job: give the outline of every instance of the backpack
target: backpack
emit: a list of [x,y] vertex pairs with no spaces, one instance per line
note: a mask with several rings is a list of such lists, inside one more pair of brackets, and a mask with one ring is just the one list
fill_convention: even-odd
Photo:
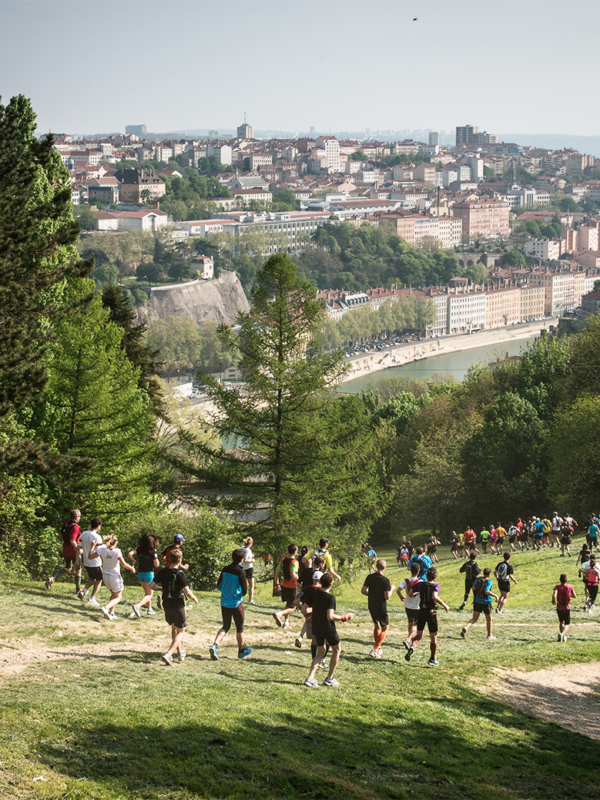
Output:
[[472,583],[476,579],[478,566],[475,562],[468,562],[465,569],[467,580]]
[[71,533],[73,528],[76,523],[70,519],[69,521],[64,523],[60,531],[60,535],[64,545],[70,545],[72,540]]
[[292,570],[292,565],[296,560],[295,558],[291,558],[285,557],[281,563],[283,575],[285,580],[288,581],[295,579]]
[[508,579],[508,566],[507,562],[503,562],[498,565],[496,572],[497,572],[498,579],[504,581]]
[[475,595],[478,599],[487,601],[487,596],[485,593],[487,579],[481,576],[477,578],[475,585]]
[[168,599],[178,599],[182,594],[181,589],[179,594],[175,594],[175,585],[178,575],[183,572],[180,568],[171,578],[171,583],[170,587],[166,589],[165,597]]

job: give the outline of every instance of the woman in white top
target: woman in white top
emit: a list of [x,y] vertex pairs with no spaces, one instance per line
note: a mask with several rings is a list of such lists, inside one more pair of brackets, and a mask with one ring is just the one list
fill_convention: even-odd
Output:
[[135,568],[127,563],[124,559],[121,550],[117,547],[118,539],[114,534],[103,538],[103,544],[93,543],[89,551],[89,558],[101,557],[103,580],[106,587],[111,593],[111,597],[108,603],[100,609],[104,617],[109,620],[117,619],[113,609],[120,603],[124,586],[120,570],[121,565],[130,571],[135,572]]
[[247,537],[243,542],[244,558],[240,566],[244,569],[248,585],[248,599],[249,604],[255,604],[253,599],[254,591],[254,587],[253,566],[255,559],[251,549],[253,545],[253,537]]

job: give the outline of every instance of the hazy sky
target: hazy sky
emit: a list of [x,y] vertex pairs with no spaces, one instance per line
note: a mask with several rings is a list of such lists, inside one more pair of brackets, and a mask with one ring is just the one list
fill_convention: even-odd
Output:
[[243,111],[256,128],[291,130],[344,130],[423,128],[449,131],[459,124],[471,123],[491,132],[600,134],[600,111],[596,87],[600,25],[600,0],[335,0],[40,0],[0,0],[0,91],[4,102],[18,92],[32,98],[41,131],[84,133],[124,131],[126,124],[144,124],[153,132],[199,128],[231,128],[243,122]]

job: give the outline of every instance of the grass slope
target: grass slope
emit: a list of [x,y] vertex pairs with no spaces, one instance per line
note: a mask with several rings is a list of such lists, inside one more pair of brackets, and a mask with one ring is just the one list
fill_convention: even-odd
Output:
[[[356,612],[353,622],[341,625],[343,653],[338,673],[340,689],[308,690],[303,685],[311,655],[292,646],[300,621],[296,618],[291,633],[276,628],[270,615],[280,604],[270,597],[270,585],[260,585],[257,607],[247,610],[247,640],[255,650],[249,659],[239,662],[232,633],[224,643],[220,662],[210,662],[207,651],[220,622],[218,594],[201,594],[200,606],[190,611],[186,662],[169,669],[158,660],[166,648],[167,630],[161,616],[110,623],[74,598],[72,584],[61,583],[48,593],[38,584],[5,582],[0,590],[0,613],[4,622],[0,650],[1,709],[0,746],[0,798],[44,798],[78,800],[229,798],[441,798],[599,798],[596,742],[508,707],[475,688],[500,681],[496,668],[526,668],[600,660],[600,630],[596,618],[576,611],[567,645],[556,642],[556,616],[549,601],[553,587],[564,567],[579,593],[574,562],[551,550],[512,556],[519,585],[513,589],[505,614],[494,618],[497,642],[486,642],[483,619],[463,642],[458,633],[468,614],[455,611],[462,599],[463,577],[445,547],[439,563],[441,594],[454,610],[440,614],[439,669],[426,668],[429,649],[424,641],[409,665],[404,660],[405,615],[396,597],[390,604],[391,629],[381,662],[368,659],[373,628],[360,590],[363,574],[337,590],[339,610]],[[388,552],[388,576],[397,585],[403,576]],[[133,585],[125,590],[128,604],[141,595]],[[487,555],[479,562],[494,567],[499,558]],[[124,616],[131,609],[123,603],[117,610]]]

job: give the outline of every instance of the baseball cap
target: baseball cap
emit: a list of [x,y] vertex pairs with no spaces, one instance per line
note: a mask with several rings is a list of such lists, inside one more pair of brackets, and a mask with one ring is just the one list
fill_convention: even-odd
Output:
[[186,541],[182,534],[176,534],[174,537],[174,542],[179,543],[183,543]]
[[320,580],[323,574],[323,572],[317,570],[313,572],[313,580]]

